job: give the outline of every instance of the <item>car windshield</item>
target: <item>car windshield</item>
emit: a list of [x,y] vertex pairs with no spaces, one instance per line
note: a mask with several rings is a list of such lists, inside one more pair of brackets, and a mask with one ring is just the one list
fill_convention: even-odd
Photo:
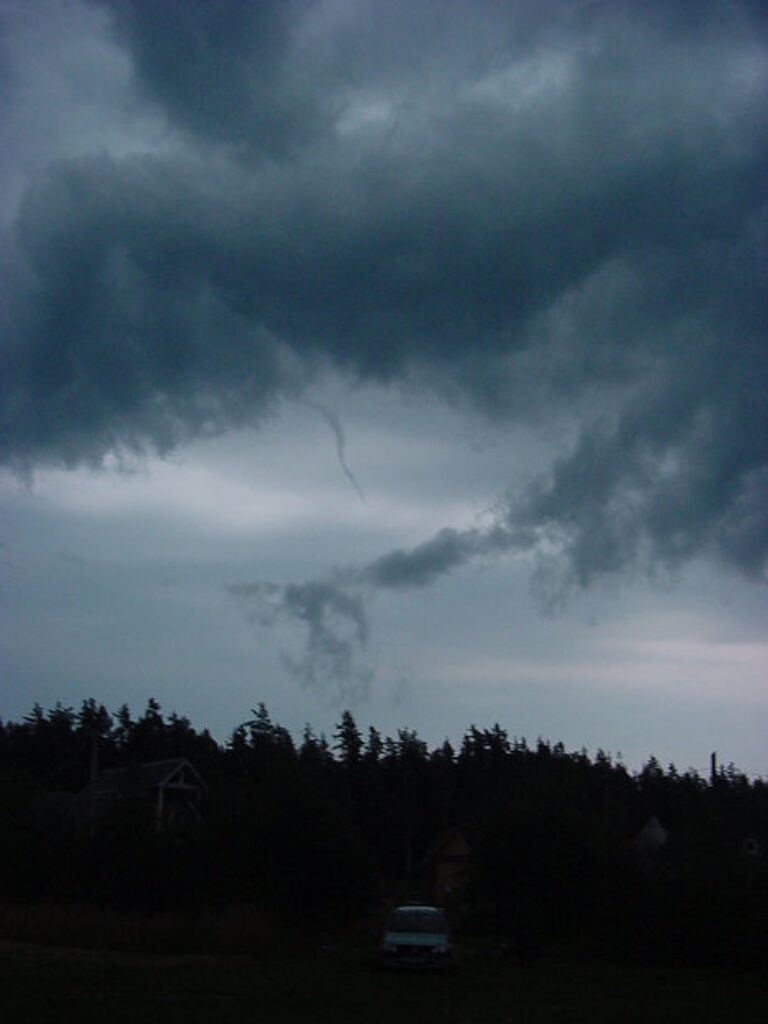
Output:
[[391,914],[388,924],[388,930],[394,932],[436,933],[445,931],[445,917],[440,911],[414,910],[396,910]]

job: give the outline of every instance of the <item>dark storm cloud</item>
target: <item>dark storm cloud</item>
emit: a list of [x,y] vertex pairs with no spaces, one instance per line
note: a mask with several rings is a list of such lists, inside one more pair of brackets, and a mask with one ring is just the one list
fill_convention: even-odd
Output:
[[4,458],[13,463],[99,461],[109,451],[169,450],[189,436],[258,419],[288,385],[287,377],[300,378],[284,348],[264,325],[245,316],[213,281],[219,261],[217,247],[230,248],[232,262],[237,260],[236,211],[230,202],[205,196],[205,184],[176,164],[173,168],[146,157],[123,161],[101,157],[53,168],[45,182],[29,192],[16,224],[19,257],[12,276],[15,300],[6,311],[4,358]]
[[495,523],[491,528],[463,530],[443,529],[432,539],[410,550],[394,550],[363,567],[338,570],[325,579],[309,580],[299,584],[240,583],[227,588],[252,623],[261,626],[285,624],[297,632],[301,653],[299,657],[285,656],[285,662],[292,674],[305,684],[321,683],[325,690],[336,691],[344,698],[362,693],[375,675],[367,653],[369,631],[367,599],[374,590],[396,590],[426,587],[453,570],[476,558],[497,556],[515,549],[528,549],[532,539],[522,531]]
[[364,657],[369,634],[364,605],[360,596],[331,581],[310,581],[305,583],[282,586],[270,583],[239,583],[227,588],[254,623],[271,627],[285,622],[292,626],[300,625],[304,633],[299,657],[285,656],[286,666],[303,684],[336,692],[346,700],[364,693],[374,673]]
[[[493,416],[544,419],[566,414],[579,425],[573,448],[526,488],[502,497],[491,530],[441,532],[410,552],[391,552],[358,573],[366,586],[424,585],[471,559],[509,549],[560,552],[576,586],[644,557],[674,566],[705,550],[759,577],[766,561],[767,380],[765,296],[768,46],[757,6],[750,4],[533,4],[154,3],[106,2],[115,37],[131,56],[137,93],[166,116],[172,144],[162,155],[95,156],[52,165],[24,195],[7,258],[10,298],[3,307],[2,460],[15,468],[100,461],[109,453],[170,449],[189,437],[258,420],[327,365],[358,380],[418,383]],[[294,614],[310,623],[310,612],[294,601]]]
[[529,545],[530,538],[496,524],[492,528],[484,530],[474,528],[462,531],[446,528],[442,529],[431,539],[409,550],[397,549],[376,559],[365,567],[358,575],[358,581],[378,588],[424,587],[469,561],[480,556],[499,554],[513,547],[523,548]]
[[303,78],[293,37],[309,4],[304,0],[260,0],[256,3],[228,0],[98,0],[98,4],[112,14],[115,37],[128,48],[133,58],[136,80],[144,97],[166,112],[175,126],[218,143],[232,144],[238,151],[281,157],[289,155],[297,144],[317,135],[328,117],[312,88],[314,83]]

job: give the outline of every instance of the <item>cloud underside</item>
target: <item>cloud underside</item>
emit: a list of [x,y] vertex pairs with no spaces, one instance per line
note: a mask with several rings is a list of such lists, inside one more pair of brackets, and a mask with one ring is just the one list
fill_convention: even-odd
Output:
[[[359,590],[426,585],[471,560],[516,552],[559,558],[561,578],[578,587],[641,560],[675,567],[703,552],[763,579],[768,555],[768,371],[765,298],[768,47],[757,4],[541,4],[217,3],[103,2],[112,39],[132,60],[134,97],[166,125],[162,151],[117,155],[98,151],[51,165],[26,190],[3,254],[6,298],[2,301],[2,461],[14,470],[102,463],[107,456],[169,451],[190,438],[259,422],[283,400],[302,396],[313,379],[330,370],[351,380],[426,388],[494,419],[544,422],[566,416],[575,426],[573,447],[523,488],[502,480],[489,524],[466,532],[440,529],[423,545],[302,585],[243,584],[237,596],[307,625],[313,657],[342,672],[345,655],[322,622],[346,622],[349,644],[365,647],[365,625]],[[343,436],[332,414],[321,408],[343,457]]]

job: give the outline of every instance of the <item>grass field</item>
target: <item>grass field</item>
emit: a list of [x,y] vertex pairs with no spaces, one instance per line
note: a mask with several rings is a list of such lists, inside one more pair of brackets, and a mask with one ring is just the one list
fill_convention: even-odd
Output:
[[745,1024],[766,1019],[768,1008],[768,978],[764,972],[738,972],[545,962],[527,966],[470,959],[446,976],[385,973],[374,966],[367,955],[351,949],[287,956],[170,955],[105,952],[2,941],[0,945],[0,1020],[5,1024],[60,1024],[65,1020],[127,1024],[263,1022],[315,1024],[410,1024],[480,1024],[484,1022],[549,1022],[607,1024],[715,1022]]

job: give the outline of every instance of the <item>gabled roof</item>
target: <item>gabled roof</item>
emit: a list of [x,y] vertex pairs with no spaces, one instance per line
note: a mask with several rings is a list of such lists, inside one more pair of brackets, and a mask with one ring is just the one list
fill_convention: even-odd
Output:
[[179,786],[186,785],[192,788],[203,789],[207,788],[203,780],[190,762],[183,758],[175,758],[130,766],[113,768],[103,772],[98,776],[90,788],[92,793],[96,796],[110,797],[123,795],[126,791],[149,790],[167,786]]
[[646,820],[643,826],[635,836],[633,841],[636,849],[643,852],[659,850],[666,843],[669,835],[668,830],[664,827],[656,816],[654,814]]
[[467,840],[463,829],[457,826],[451,826],[438,835],[427,849],[422,859],[424,864],[427,864],[442,860],[456,861],[461,860],[468,860],[472,855],[471,848]]

